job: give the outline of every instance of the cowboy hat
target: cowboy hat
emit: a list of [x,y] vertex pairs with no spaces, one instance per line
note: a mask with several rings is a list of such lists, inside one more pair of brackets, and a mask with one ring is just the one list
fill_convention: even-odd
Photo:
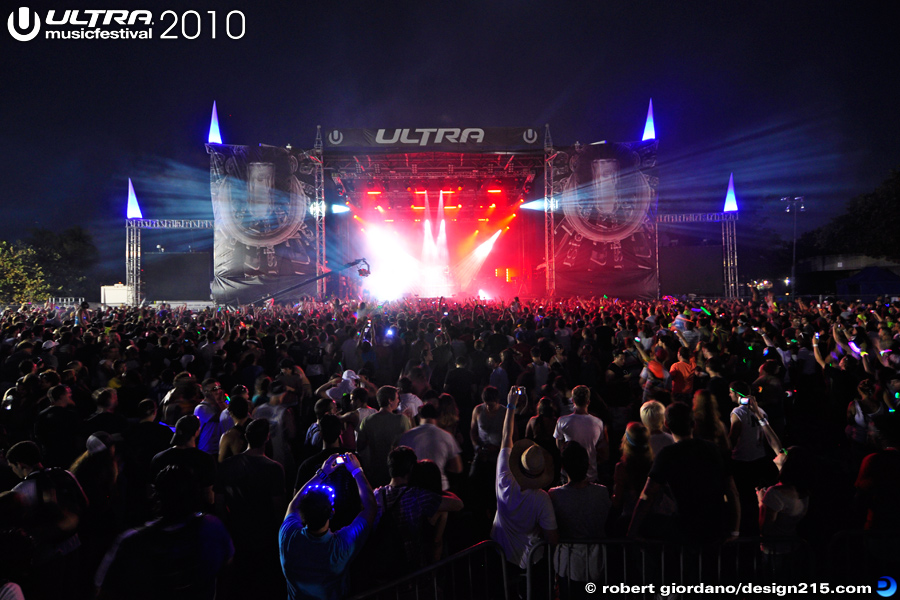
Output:
[[549,485],[553,479],[554,471],[553,460],[549,452],[531,440],[521,439],[514,444],[510,454],[509,465],[513,476],[522,489],[542,489]]

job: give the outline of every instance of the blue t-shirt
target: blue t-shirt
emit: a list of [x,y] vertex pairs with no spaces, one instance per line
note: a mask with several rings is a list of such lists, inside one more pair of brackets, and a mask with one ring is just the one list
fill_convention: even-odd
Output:
[[294,513],[286,516],[279,533],[279,544],[282,567],[287,583],[289,600],[309,599],[326,600],[337,600],[345,596],[348,590],[347,566],[363,545],[370,529],[366,520],[361,514],[349,525],[335,532],[328,531],[321,537],[311,536],[298,515]]

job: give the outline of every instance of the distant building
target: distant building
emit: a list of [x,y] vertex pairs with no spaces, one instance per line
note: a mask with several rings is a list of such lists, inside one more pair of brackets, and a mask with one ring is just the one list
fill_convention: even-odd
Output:
[[900,296],[900,263],[881,258],[874,258],[863,255],[840,254],[811,257],[797,261],[797,295],[833,295],[846,300],[863,300],[870,301],[879,296],[892,297]]

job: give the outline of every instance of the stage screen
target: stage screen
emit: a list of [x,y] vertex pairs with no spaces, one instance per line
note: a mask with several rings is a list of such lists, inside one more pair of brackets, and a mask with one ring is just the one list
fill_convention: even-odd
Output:
[[[213,295],[217,303],[246,304],[315,276],[314,219],[308,208],[315,196],[314,179],[314,163],[307,152],[269,146],[235,146],[207,144],[211,165],[211,194],[215,223]],[[294,291],[296,295],[315,292],[315,282]]]
[[721,245],[711,245],[709,246],[681,246],[659,247],[659,266],[660,288],[662,295],[680,296],[692,294],[699,296],[722,296],[724,288],[723,250]]
[[145,253],[142,257],[142,296],[149,301],[187,301],[210,300],[210,255],[205,252],[180,253],[172,252],[159,252],[157,253]]
[[608,143],[560,148],[553,159],[553,194],[558,205],[555,209],[555,237],[556,295],[582,296],[607,295],[611,297],[638,298],[656,298],[658,288],[655,221],[657,206],[656,141],[650,140],[645,142],[623,143]]

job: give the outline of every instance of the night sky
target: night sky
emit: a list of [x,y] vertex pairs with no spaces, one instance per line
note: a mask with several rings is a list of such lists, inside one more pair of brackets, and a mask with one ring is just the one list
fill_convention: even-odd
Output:
[[[87,226],[95,236],[104,259],[124,271],[124,218],[127,178],[132,177],[146,218],[211,217],[206,140],[212,102],[217,101],[224,143],[312,146],[317,125],[342,128],[537,126],[549,123],[555,144],[640,140],[649,100],[653,98],[660,163],[660,212],[720,211],[730,172],[734,172],[738,203],[754,215],[738,225],[790,231],[778,197],[803,194],[809,206],[800,223],[801,230],[818,226],[840,212],[846,199],[873,190],[900,164],[896,19],[872,2],[727,2],[705,3],[624,1],[559,2],[506,1],[462,2],[172,2],[138,3],[154,13],[153,40],[49,40],[15,41],[3,31],[0,117],[1,239],[16,239],[33,227]],[[204,28],[197,40],[159,40],[172,18],[160,19],[164,10],[200,12]],[[246,35],[237,41],[224,35],[225,14],[240,9],[246,17]],[[118,5],[77,1],[30,6],[43,15],[48,10],[114,8]],[[217,11],[217,37],[210,39],[208,10]]]

